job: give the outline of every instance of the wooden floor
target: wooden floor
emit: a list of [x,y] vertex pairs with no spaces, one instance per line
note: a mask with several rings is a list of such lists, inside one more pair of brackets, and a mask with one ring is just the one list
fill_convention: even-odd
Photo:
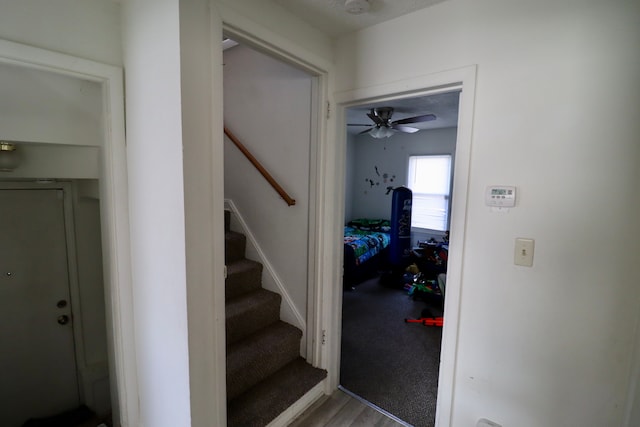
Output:
[[289,425],[289,427],[391,427],[405,427],[407,424],[402,424],[356,399],[343,391],[339,390],[324,398],[314,404]]

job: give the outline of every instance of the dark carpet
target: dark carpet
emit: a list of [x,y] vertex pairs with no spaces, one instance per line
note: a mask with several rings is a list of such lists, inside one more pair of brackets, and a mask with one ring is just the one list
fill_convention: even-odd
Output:
[[342,349],[341,364],[341,385],[346,389],[367,400],[404,421],[417,427],[434,427],[442,328],[404,322],[404,318],[419,318],[426,307],[435,317],[442,314],[442,302],[438,297],[431,299],[412,299],[404,290],[382,286],[377,277],[366,281],[357,286],[354,291],[345,291],[343,297]]

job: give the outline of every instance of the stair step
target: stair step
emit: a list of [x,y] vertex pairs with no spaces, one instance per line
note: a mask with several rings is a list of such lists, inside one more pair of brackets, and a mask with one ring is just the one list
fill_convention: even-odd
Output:
[[245,254],[246,240],[246,235],[232,231],[227,231],[225,234],[225,264],[229,265],[230,264],[236,261],[243,259]]
[[300,357],[299,357],[259,384],[229,402],[227,427],[264,427],[303,396],[326,377],[326,371],[313,367]]
[[301,330],[280,320],[280,308],[282,296],[262,288],[262,264],[245,259],[246,236],[231,230],[230,212],[225,210],[225,263],[227,267],[227,278],[225,282],[227,351],[227,427],[264,427],[326,378],[326,371],[312,367],[300,356]]
[[227,278],[225,284],[225,292],[226,300],[232,299],[254,290],[261,288],[262,272],[262,264],[248,259],[243,259],[227,265]]
[[227,346],[279,320],[280,310],[281,296],[273,292],[261,288],[227,301],[226,306],[226,324]]
[[280,320],[273,324],[233,344],[227,351],[227,399],[231,400],[279,370],[299,356],[302,332],[297,328]]

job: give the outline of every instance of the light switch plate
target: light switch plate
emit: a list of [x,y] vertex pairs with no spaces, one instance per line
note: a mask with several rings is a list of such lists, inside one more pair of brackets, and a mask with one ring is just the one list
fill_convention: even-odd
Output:
[[515,244],[514,257],[514,264],[517,265],[530,267],[533,265],[534,245],[534,240],[527,238],[516,238]]

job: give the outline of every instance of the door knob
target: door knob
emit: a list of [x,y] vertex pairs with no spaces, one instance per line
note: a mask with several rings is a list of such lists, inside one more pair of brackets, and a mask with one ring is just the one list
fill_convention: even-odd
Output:
[[57,318],[57,323],[61,324],[59,325],[64,325],[68,323],[70,319],[69,316],[65,315],[62,315]]

